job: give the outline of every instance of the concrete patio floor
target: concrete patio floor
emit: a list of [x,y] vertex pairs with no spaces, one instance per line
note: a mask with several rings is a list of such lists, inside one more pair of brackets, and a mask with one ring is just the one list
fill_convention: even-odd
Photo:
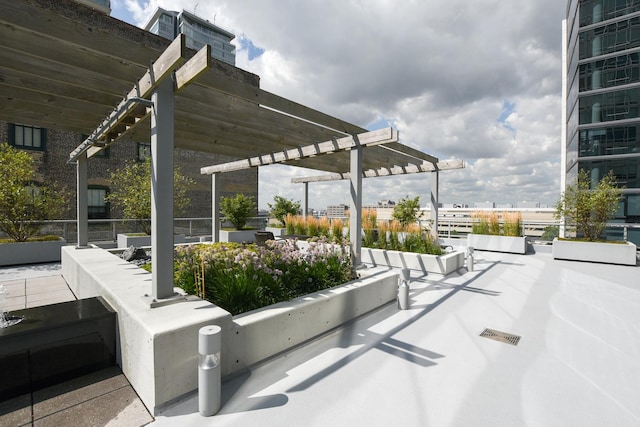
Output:
[[[34,426],[143,426],[154,420],[120,369],[115,366],[7,400],[0,402],[0,427]],[[0,284],[4,285],[6,294],[5,310],[10,311],[70,301],[77,299],[63,278],[60,263],[0,267]]]
[[[362,317],[332,333],[271,360],[223,383],[222,409],[215,417],[200,417],[195,393],[167,408],[157,416],[153,426],[385,426],[390,425],[413,426],[604,426],[640,426],[640,268],[553,260],[550,253],[514,255],[476,251],[475,272],[463,270],[446,278],[433,276],[413,277],[410,311],[399,311],[394,303]],[[522,337],[516,346],[479,336],[486,327]]]

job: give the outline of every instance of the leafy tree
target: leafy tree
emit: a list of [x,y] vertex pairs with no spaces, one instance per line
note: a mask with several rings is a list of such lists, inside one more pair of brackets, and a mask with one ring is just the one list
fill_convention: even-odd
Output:
[[402,226],[405,226],[416,222],[419,216],[420,205],[419,202],[419,195],[412,199],[408,195],[404,198],[400,199],[394,208],[392,215],[393,218],[399,221]]
[[291,199],[288,199],[281,196],[276,195],[274,198],[274,204],[268,204],[272,216],[280,222],[283,227],[286,223],[285,220],[288,215],[298,215],[300,210],[300,202],[295,202]]
[[575,226],[577,236],[581,236],[590,241],[598,240],[604,231],[608,220],[614,217],[618,207],[622,192],[616,185],[616,177],[612,170],[592,188],[592,184],[588,172],[581,169],[578,174],[577,180],[572,184],[568,185],[556,207],[556,218],[565,217],[567,224]]
[[7,234],[10,238],[18,242],[23,242],[37,233],[42,227],[45,220],[59,218],[66,213],[70,197],[68,191],[54,183],[47,186],[37,186],[32,183],[34,175],[33,159],[28,153],[21,150],[17,150],[5,143],[0,143],[0,230]]
[[[122,209],[124,218],[134,219],[146,234],[151,234],[151,162],[149,158],[144,162],[132,161],[123,168],[111,173],[111,179],[112,185],[110,194],[105,197],[106,201],[112,203],[116,207]],[[190,199],[186,195],[188,190],[194,183],[192,179],[182,175],[177,167],[174,171],[174,216],[177,217],[183,214],[190,203]]]
[[248,219],[252,216],[254,216],[257,208],[254,197],[245,195],[240,193],[233,197],[221,197],[221,212],[233,225],[238,230],[243,229]]

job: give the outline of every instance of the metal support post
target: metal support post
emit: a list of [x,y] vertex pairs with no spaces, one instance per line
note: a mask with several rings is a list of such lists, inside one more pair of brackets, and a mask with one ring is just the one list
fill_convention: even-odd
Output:
[[219,411],[221,404],[221,374],[220,361],[221,339],[221,326],[213,325],[200,328],[199,333],[199,341],[198,392],[199,413],[203,416],[211,416]]
[[467,270],[470,272],[474,271],[474,248],[472,247],[467,247],[466,261],[467,265]]
[[88,247],[88,194],[87,161],[87,153],[85,151],[77,157],[77,240],[77,247]]
[[220,186],[220,177],[218,173],[211,174],[212,186],[212,242],[220,242]]
[[358,145],[350,150],[350,185],[351,203],[350,207],[349,232],[352,261],[355,269],[360,265],[361,257],[362,221],[361,217],[362,203],[362,178],[363,168],[362,164],[363,150],[362,146]]

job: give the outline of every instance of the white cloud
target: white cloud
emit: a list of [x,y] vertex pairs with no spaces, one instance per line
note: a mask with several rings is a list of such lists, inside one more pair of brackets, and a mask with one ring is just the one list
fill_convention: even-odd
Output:
[[[469,203],[490,200],[500,203],[514,203],[525,200],[553,204],[559,195],[561,76],[561,22],[565,8],[564,2],[556,0],[473,0],[395,2],[387,0],[314,0],[302,2],[223,0],[209,3],[196,0],[121,0],[131,12],[136,23],[144,24],[157,5],[174,10],[187,9],[251,40],[264,54],[250,61],[246,49],[237,50],[237,65],[259,75],[265,89],[362,126],[385,119],[400,131],[402,142],[445,159],[459,158],[468,162],[468,169],[441,173],[441,202]],[[429,176],[419,175],[411,177],[364,180],[364,202],[420,195],[423,204],[428,200]],[[304,174],[299,170],[285,167],[260,171],[260,205],[265,206],[277,193],[297,200],[302,197],[302,189],[289,184],[290,176]],[[348,187],[342,184],[310,184],[310,205],[317,208],[348,199]],[[506,101],[515,106],[503,123],[499,122]]]

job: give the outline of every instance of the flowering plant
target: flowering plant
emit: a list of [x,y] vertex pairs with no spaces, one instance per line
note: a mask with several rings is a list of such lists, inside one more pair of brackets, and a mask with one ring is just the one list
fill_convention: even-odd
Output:
[[305,294],[339,285],[352,279],[352,264],[348,252],[344,250],[344,245],[332,245],[324,238],[311,242],[308,249],[304,251],[298,249],[294,240],[283,240],[267,241],[265,246],[247,245],[231,243],[202,244],[176,247],[175,260],[175,284],[189,293],[197,295],[225,309],[235,315],[279,302],[289,300]]

